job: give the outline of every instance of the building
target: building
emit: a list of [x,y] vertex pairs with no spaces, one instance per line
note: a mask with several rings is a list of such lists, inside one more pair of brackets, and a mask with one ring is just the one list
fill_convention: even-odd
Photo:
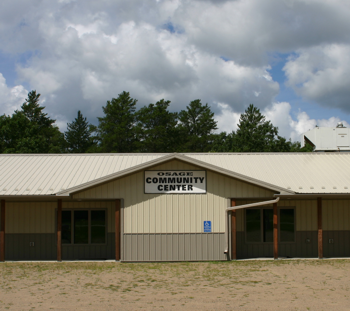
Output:
[[125,261],[181,261],[226,260],[262,257],[350,257],[350,153],[338,153],[274,153],[252,154],[225,153],[149,154],[112,154],[0,155],[0,194],[1,198],[0,229],[0,261],[15,260],[67,260],[110,259]]
[[306,143],[310,145],[314,148],[314,152],[350,152],[350,129],[345,127],[341,121],[335,128],[323,127],[317,127],[302,134],[301,139],[301,147],[304,147]]

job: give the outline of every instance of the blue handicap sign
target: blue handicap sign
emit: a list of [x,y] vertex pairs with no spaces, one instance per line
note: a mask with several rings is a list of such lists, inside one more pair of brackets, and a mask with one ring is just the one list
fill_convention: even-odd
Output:
[[212,228],[211,221],[204,221],[204,232],[212,232]]

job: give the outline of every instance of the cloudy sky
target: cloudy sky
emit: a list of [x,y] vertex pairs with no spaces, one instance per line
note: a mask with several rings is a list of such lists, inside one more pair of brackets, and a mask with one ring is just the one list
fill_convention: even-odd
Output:
[[259,107],[285,137],[298,140],[301,133],[317,126],[334,126],[341,120],[349,127],[350,116],[350,0],[122,0],[2,0],[0,6],[0,113],[12,114],[23,102],[29,91],[34,89],[42,95],[42,103],[51,117],[55,118],[61,130],[65,130],[66,124],[74,119],[78,110],[92,123],[97,123],[97,116],[102,116],[102,106],[109,100],[125,90],[137,99],[139,108],[163,98],[172,101],[170,111],[181,111],[190,101],[198,98],[210,105],[216,116],[220,131],[234,131],[240,115],[251,102]]

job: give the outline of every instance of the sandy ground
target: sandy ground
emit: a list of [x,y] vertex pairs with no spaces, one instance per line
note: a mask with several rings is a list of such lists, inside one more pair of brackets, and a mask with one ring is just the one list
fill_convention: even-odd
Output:
[[106,262],[20,263],[0,263],[0,310],[139,310],[257,310],[350,310],[350,260],[280,260],[278,261],[248,261],[196,263],[110,263]]

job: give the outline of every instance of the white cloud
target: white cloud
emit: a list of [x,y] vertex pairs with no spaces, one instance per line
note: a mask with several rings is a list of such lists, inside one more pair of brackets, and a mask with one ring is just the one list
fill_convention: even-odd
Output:
[[11,115],[15,110],[19,109],[21,105],[25,102],[25,98],[27,97],[28,92],[22,85],[18,85],[13,87],[12,88],[7,86],[6,81],[2,74],[0,72],[0,100],[1,114]]
[[[42,93],[48,111],[62,124],[69,122],[75,117],[78,109],[93,122],[102,114],[101,106],[124,90],[130,92],[132,97],[139,99],[139,106],[164,98],[172,101],[171,110],[176,111],[183,109],[192,100],[199,98],[211,105],[224,129],[229,128],[230,123],[223,111],[232,111],[233,119],[251,103],[273,116],[279,115],[284,121],[279,125],[283,133],[290,136],[290,131],[300,131],[290,125],[287,103],[272,104],[279,91],[279,85],[269,73],[271,56],[275,53],[297,53],[295,58],[289,60],[285,68],[289,84],[304,98],[318,102],[325,106],[336,106],[346,111],[350,111],[347,105],[349,79],[346,74],[350,66],[350,39],[348,32],[350,25],[350,2],[346,0],[295,0],[291,1],[259,0],[232,1],[218,0],[140,0],[72,1],[68,0],[44,1],[5,0],[0,11],[0,23],[1,51],[15,55],[24,53],[25,57],[17,66],[18,81]],[[298,124],[308,124],[297,119]]]
[[[266,117],[266,119],[271,121],[273,125],[278,127],[279,131],[279,135],[287,138],[287,139],[291,138],[291,134],[294,130],[294,122],[290,114],[291,107],[289,103],[285,102],[281,102],[279,103],[274,103],[263,111],[262,112]],[[293,140],[298,139],[295,137],[293,137]]]
[[328,119],[313,119],[304,111],[299,110],[294,119],[291,115],[291,105],[286,102],[275,102],[271,106],[266,108],[263,112],[267,119],[271,121],[273,125],[278,127],[279,131],[279,135],[285,137],[294,141],[300,141],[301,134],[314,128],[316,125],[320,127],[336,127],[338,122],[342,121],[347,128],[350,125],[344,120],[342,120],[338,117],[331,117]]
[[67,29],[71,28],[77,31],[78,35],[79,39],[80,38],[84,35],[92,34],[96,34],[98,28],[99,28],[97,24],[85,25],[77,25],[71,24],[67,26],[66,30],[69,30]]
[[[305,133],[316,126],[323,127],[336,127],[338,122],[343,122],[344,126],[350,127],[350,124],[344,120],[342,120],[338,117],[331,117],[328,119],[313,119],[304,111],[299,111],[294,119],[291,114],[291,105],[287,102],[276,102],[266,108],[261,112],[273,125],[278,127],[279,135],[293,141],[300,141],[301,134]],[[218,106],[221,112],[214,117],[218,124],[219,129],[218,132],[225,131],[229,133],[238,129],[237,125],[241,114],[233,111],[229,105],[219,103]]]
[[[45,95],[55,94],[55,101],[48,103],[49,108],[57,115],[64,109],[67,115],[73,116],[79,108],[90,119],[101,113],[101,107],[105,102],[124,90],[130,91],[132,97],[140,99],[140,106],[165,98],[172,101],[171,110],[183,110],[190,101],[199,98],[205,103],[223,102],[242,111],[247,103],[252,102],[263,108],[278,93],[279,87],[271,78],[265,67],[242,66],[232,61],[225,61],[219,57],[198,49],[194,45],[189,45],[185,36],[173,34],[166,30],[160,30],[150,24],[131,21],[121,24],[110,37],[114,38],[113,43],[102,30],[103,23],[98,22],[84,28],[70,23],[68,27],[50,29],[45,37],[47,47],[42,50],[40,57],[32,58],[30,65],[18,67],[19,76]],[[79,95],[80,99],[71,104],[72,100]]]
[[198,1],[186,0],[174,13],[173,20],[178,24],[182,25],[191,43],[204,50],[230,58],[242,64],[248,64],[262,65],[266,64],[267,52],[289,52],[301,48],[316,46],[330,42],[349,41],[348,30],[350,26],[350,2],[346,0],[323,1],[317,0],[306,1],[302,0],[284,1],[268,0],[224,1],[218,6],[209,1]]
[[218,108],[222,111],[216,115],[215,116],[215,121],[217,121],[218,128],[217,132],[223,132],[230,133],[237,130],[237,125],[239,122],[240,117],[240,113],[233,112],[231,107],[226,104],[222,103],[217,104]]
[[341,108],[345,111],[350,112],[349,97],[350,99],[350,77],[349,73],[350,69],[350,45],[340,44],[329,45],[300,50],[297,57],[290,58],[284,68],[288,79],[287,84],[292,87],[302,96],[307,100],[315,101],[325,106]]

